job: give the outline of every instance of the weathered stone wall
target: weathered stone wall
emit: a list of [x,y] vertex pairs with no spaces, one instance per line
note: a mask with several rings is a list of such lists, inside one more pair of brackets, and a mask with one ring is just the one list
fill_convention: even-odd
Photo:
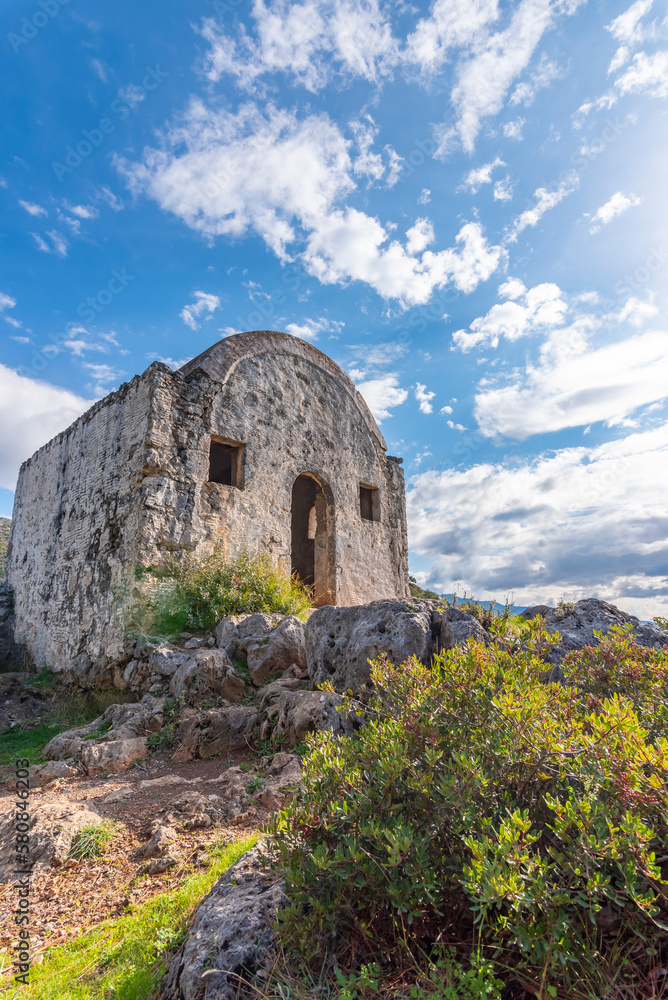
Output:
[[[266,552],[289,572],[291,568],[291,506],[294,481],[303,473],[314,477],[323,489],[317,508],[316,563],[329,567],[327,603],[354,604],[409,595],[403,473],[397,460],[386,457],[383,438],[353,385],[334,363],[310,345],[284,335],[246,334],[223,341],[225,359],[215,347],[177,373],[158,363],[95,406],[23,465],[18,482],[7,576],[15,592],[17,633],[39,665],[71,670],[87,681],[108,663],[121,660],[127,651],[117,601],[132,588],[136,564],[151,566],[182,550],[204,555],[219,547],[225,555],[234,555],[243,547]],[[209,452],[212,436],[242,443],[240,486],[209,482]],[[360,517],[360,483],[378,489],[379,520],[369,521]]]
[[39,667],[75,670],[84,676],[90,663],[101,665],[123,656],[123,630],[114,613],[114,600],[136,561],[142,504],[138,487],[144,463],[144,447],[153,390],[162,366],[154,366],[94,406],[22,465],[18,479],[7,565],[7,578],[14,592],[17,640],[23,642]]

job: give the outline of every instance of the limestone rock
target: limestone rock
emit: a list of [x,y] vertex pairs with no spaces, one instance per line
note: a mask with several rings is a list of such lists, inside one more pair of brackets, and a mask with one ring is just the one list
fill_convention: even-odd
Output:
[[214,823],[222,819],[224,812],[223,804],[217,795],[213,795],[208,798],[196,791],[189,789],[183,792],[161,811],[161,822],[171,827],[179,827],[188,830],[211,827]]
[[[84,760],[84,754],[91,767],[97,768],[99,760],[104,758],[108,763],[100,769],[121,770],[121,766],[108,766],[115,760],[118,765],[124,758],[127,767],[132,759],[145,755],[145,737],[148,733],[158,731],[164,724],[164,701],[147,694],[141,702],[111,706],[100,716],[85,726],[68,730],[55,736],[44,748],[45,756],[52,761],[79,759]],[[124,747],[116,746],[113,750],[90,754],[91,749],[113,743],[117,744],[124,743]],[[138,740],[143,741],[143,753],[139,753]],[[100,732],[93,740],[88,738]]]
[[250,706],[230,706],[199,711],[187,708],[182,714],[177,736],[178,747],[172,758],[175,761],[190,760],[198,756],[205,757],[212,757],[222,751],[240,748],[246,746],[254,728],[258,725],[260,720],[257,710]]
[[330,730],[337,735],[349,735],[353,730],[353,723],[352,719],[338,712],[336,707],[342,703],[342,697],[320,691],[296,690],[274,688],[272,695],[261,701],[261,708],[265,709],[267,718],[261,731],[262,738],[267,738],[271,732],[283,734],[285,747],[292,747],[303,741],[308,733]]
[[246,647],[247,662],[252,683],[256,686],[261,686],[267,677],[272,674],[281,674],[294,665],[300,670],[306,668],[305,624],[294,616],[287,616],[261,640],[248,643]]
[[217,695],[235,703],[241,698],[245,686],[243,680],[237,675],[229,658],[223,650],[217,649],[203,648],[190,652],[188,659],[177,669],[172,678],[170,686],[171,693],[175,697],[183,696],[191,704],[200,703],[212,695]]
[[167,677],[172,677],[179,667],[181,667],[190,657],[190,651],[185,649],[183,650],[177,648],[168,643],[162,643],[150,651],[148,658],[148,669],[150,674],[157,674]]
[[262,807],[270,811],[276,811],[284,806],[290,794],[297,790],[301,786],[302,772],[301,758],[297,755],[280,752],[275,754],[266,771],[265,785],[258,793],[257,800]]
[[570,651],[582,648],[587,645],[597,645],[598,641],[594,634],[594,630],[607,634],[614,625],[632,624],[634,637],[638,644],[647,647],[659,649],[668,644],[668,634],[654,626],[646,624],[606,602],[593,598],[579,601],[571,606],[552,608],[542,605],[527,608],[522,614],[529,620],[539,614],[544,618],[546,630],[551,633],[558,632],[562,638],[560,644],[552,649],[546,658],[554,664],[559,664],[565,655]]
[[207,1000],[234,1000],[239,990],[239,977],[247,979],[255,973],[271,967],[276,953],[272,925],[279,911],[287,902],[281,885],[270,870],[263,854],[263,844],[258,844],[225,873],[199,907],[185,942],[173,962],[163,987],[163,995],[174,1000],[197,1000],[206,989]]
[[[35,765],[30,766],[28,779],[30,788],[34,788],[48,784],[56,780],[73,777],[78,773],[77,768],[63,761],[49,761],[48,763]],[[18,779],[12,774],[5,780],[5,786],[10,790],[16,790]]]
[[162,857],[167,851],[169,847],[176,839],[177,835],[173,828],[164,824],[159,824],[148,841],[134,853],[135,858],[140,859],[149,859]]
[[268,637],[271,632],[279,623],[283,617],[279,614],[255,613],[224,617],[214,630],[217,647],[224,650],[230,658],[240,657],[245,659],[249,644],[260,642]]
[[438,601],[416,599],[409,601],[380,601],[352,607],[322,607],[312,614],[305,627],[308,673],[315,686],[330,680],[337,691],[361,692],[370,685],[369,661],[386,654],[393,663],[401,663],[413,655],[425,663],[437,652],[469,639],[490,640],[475,618],[453,607],[441,606]]
[[133,761],[144,758],[147,753],[146,737],[139,737],[101,742],[91,743],[84,747],[81,753],[81,759],[90,777],[106,771],[116,773],[127,769]]
[[[76,834],[84,827],[100,823],[100,816],[90,804],[73,802],[63,796],[42,804],[31,809],[30,832],[30,857],[37,867],[59,866],[65,862]],[[14,842],[16,834],[13,808],[0,817],[0,881],[7,882],[13,880],[14,861],[15,857]]]

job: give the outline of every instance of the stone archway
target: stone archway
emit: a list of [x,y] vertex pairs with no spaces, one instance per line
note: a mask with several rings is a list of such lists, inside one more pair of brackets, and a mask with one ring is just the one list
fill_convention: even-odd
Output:
[[291,519],[291,569],[306,585],[313,588],[315,606],[331,605],[336,604],[335,565],[334,501],[331,488],[322,478],[313,473],[303,473],[296,478],[292,490]]

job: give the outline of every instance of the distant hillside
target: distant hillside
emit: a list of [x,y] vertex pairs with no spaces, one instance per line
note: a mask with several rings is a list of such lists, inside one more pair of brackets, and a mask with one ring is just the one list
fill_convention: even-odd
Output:
[[5,560],[10,530],[11,522],[10,518],[0,517],[0,580],[3,579],[5,571]]

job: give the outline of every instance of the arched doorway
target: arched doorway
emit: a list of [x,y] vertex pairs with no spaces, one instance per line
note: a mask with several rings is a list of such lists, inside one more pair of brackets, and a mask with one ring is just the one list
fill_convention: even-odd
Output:
[[305,473],[298,476],[292,487],[291,526],[291,549],[292,571],[308,586],[313,588],[314,604],[318,606],[335,604],[335,560],[334,503],[332,491],[324,480],[312,473]]

